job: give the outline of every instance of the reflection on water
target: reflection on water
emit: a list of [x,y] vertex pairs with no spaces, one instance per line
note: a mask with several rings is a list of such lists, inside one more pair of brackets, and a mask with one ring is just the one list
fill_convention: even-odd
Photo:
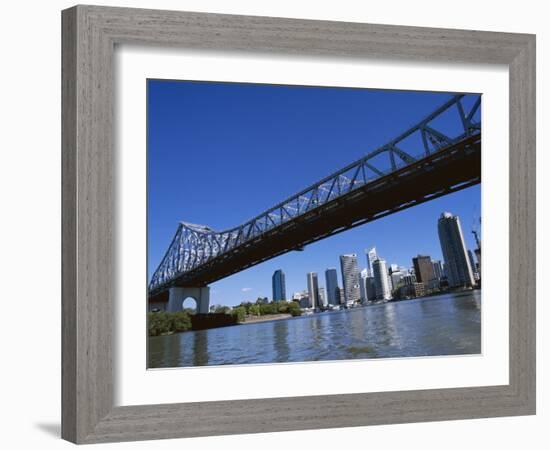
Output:
[[474,291],[460,294],[447,294],[428,298],[383,304],[343,311],[318,314],[284,320],[181,333],[175,335],[149,338],[148,363],[149,368],[308,361],[356,359],[371,358],[476,354],[481,353],[481,291]]

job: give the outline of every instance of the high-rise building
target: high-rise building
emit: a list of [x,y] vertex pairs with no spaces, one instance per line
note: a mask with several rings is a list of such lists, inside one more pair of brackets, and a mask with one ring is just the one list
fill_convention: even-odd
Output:
[[376,248],[374,247],[370,249],[365,249],[366,260],[367,264],[368,276],[373,276],[373,262],[378,258],[377,255]]
[[477,267],[479,275],[481,276],[481,250],[482,249],[478,248],[474,250],[478,263],[478,267]]
[[368,301],[367,291],[366,286],[366,279],[368,278],[369,274],[369,270],[367,269],[363,269],[360,273],[360,294],[361,302],[364,303]]
[[478,266],[475,261],[474,256],[474,252],[473,254],[472,250],[468,249],[467,251],[470,264],[474,276],[474,280],[477,282],[480,278]]
[[337,272],[336,268],[328,268],[325,272],[326,289],[327,295],[327,299],[328,303],[332,305],[336,305],[340,304],[340,290],[338,285]]
[[467,253],[459,217],[447,212],[443,212],[438,221],[438,232],[442,251],[444,258],[446,272],[450,287],[469,286],[473,286],[475,282],[473,273]]
[[442,263],[440,260],[434,260],[432,262],[434,274],[436,279],[441,280],[444,276],[444,271]]
[[363,269],[360,274],[360,290],[361,302],[364,303],[375,300],[376,298],[376,294],[374,282],[374,277],[368,275],[369,272],[368,269]]
[[328,303],[327,304],[326,293],[325,288],[321,287],[319,287],[318,290],[318,306],[324,308],[326,307]]
[[392,287],[392,291],[394,291],[399,288],[399,287],[402,283],[403,278],[409,274],[404,270],[399,269],[401,270],[396,271],[392,271],[391,275],[390,275]]
[[309,299],[307,290],[302,291],[294,293],[292,298],[293,300],[298,302],[301,308],[308,308],[309,306]]
[[341,271],[342,275],[345,304],[350,304],[360,300],[360,284],[358,267],[356,254],[347,254],[340,256]]
[[272,278],[272,292],[273,298],[272,296],[273,301],[277,301],[284,300],[286,301],[286,292],[285,275],[283,271],[279,269],[274,272]]
[[477,267],[475,261],[473,252],[469,249],[467,251],[470,264],[471,267],[473,272],[475,273],[477,269]]
[[318,280],[317,273],[313,272],[307,273],[307,285],[308,289],[309,305],[311,308],[315,308],[319,307],[319,293]]
[[375,285],[374,278],[373,276],[370,276],[365,279],[365,285],[367,297],[368,301],[372,301],[376,299],[376,289]]
[[388,273],[385,260],[379,258],[373,262],[373,273],[376,296],[377,299],[382,300],[387,300],[391,299],[391,290]]
[[416,277],[417,282],[422,282],[427,286],[436,278],[434,272],[432,261],[430,256],[418,255],[412,259]]

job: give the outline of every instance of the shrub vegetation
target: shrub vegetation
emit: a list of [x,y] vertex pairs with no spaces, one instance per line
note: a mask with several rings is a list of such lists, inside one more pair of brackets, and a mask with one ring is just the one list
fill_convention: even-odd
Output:
[[277,301],[267,302],[265,299],[259,298],[257,302],[253,303],[249,302],[244,302],[233,309],[232,314],[236,314],[239,318],[239,321],[244,321],[246,315],[262,316],[276,314],[290,314],[293,316],[301,316],[301,310],[298,302],[292,301]]
[[166,312],[156,312],[148,313],[148,332],[149,336],[157,336],[179,332],[186,331],[191,329],[191,320],[188,312],[184,311],[172,312],[174,313]]

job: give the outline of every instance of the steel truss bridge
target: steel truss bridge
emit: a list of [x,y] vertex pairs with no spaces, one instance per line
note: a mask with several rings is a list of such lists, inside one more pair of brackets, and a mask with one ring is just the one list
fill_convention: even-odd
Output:
[[[480,112],[481,96],[456,95],[411,128],[372,152],[265,211],[242,225],[223,231],[215,231],[207,226],[181,222],[163,259],[153,275],[149,285],[149,298],[165,293],[171,287],[201,287],[220,279],[292,250],[301,250],[305,245],[410,207],[479,183],[481,179],[481,131]],[[439,123],[444,115],[446,124]]]

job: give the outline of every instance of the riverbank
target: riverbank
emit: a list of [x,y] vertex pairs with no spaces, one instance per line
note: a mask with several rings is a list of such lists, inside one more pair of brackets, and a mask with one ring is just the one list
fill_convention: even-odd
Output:
[[293,317],[292,314],[280,313],[282,314],[271,314],[267,315],[257,316],[252,315],[246,316],[245,321],[238,323],[241,325],[253,323],[258,323],[271,321],[282,320],[288,319]]
[[[444,294],[440,296],[339,311],[332,313],[310,314],[298,320],[283,320],[284,313],[260,316],[261,321],[248,321],[257,325],[249,327],[231,326],[150,338],[148,348],[148,368],[287,363],[292,362],[349,360],[357,359],[415,357],[481,354],[481,291],[471,291],[467,293]],[[281,320],[271,320],[277,317]]]

